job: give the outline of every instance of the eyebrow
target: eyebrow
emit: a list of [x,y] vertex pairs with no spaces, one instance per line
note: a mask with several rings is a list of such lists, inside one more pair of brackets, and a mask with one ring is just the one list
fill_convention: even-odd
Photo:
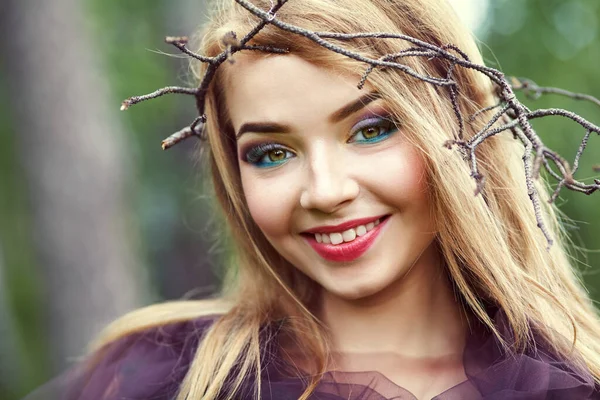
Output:
[[[370,103],[381,98],[380,93],[374,91],[366,94],[339,109],[328,117],[329,122],[336,123],[344,119],[365,107]],[[249,122],[242,125],[236,135],[236,139],[237,139],[246,132],[265,133],[289,133],[292,129],[287,125],[268,122]]]

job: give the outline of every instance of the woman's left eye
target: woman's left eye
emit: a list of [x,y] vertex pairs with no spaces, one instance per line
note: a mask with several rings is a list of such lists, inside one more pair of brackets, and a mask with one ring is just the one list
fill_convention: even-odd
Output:
[[357,142],[358,143],[372,143],[381,141],[387,138],[398,130],[396,125],[391,119],[380,117],[371,117],[359,122],[352,128],[349,143]]

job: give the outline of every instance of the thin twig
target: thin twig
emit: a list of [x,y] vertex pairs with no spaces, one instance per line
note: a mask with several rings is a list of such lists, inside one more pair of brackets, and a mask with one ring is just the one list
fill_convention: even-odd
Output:
[[188,42],[188,37],[184,36],[180,37],[169,37],[171,36],[165,38],[165,42],[173,45],[179,49],[182,52],[202,62],[212,63],[214,61],[212,57],[206,57],[195,53],[188,49],[186,46]]
[[473,122],[480,115],[484,113],[495,109],[500,107],[504,104],[502,103],[498,103],[481,109],[472,114],[468,119],[468,122]]
[[120,110],[127,110],[130,106],[141,102],[159,97],[168,94],[175,93],[191,95],[196,95],[199,90],[195,88],[173,87],[165,87],[149,94],[140,96],[134,96],[127,99],[122,102]]
[[577,93],[554,87],[540,87],[533,81],[529,79],[512,77],[511,84],[514,90],[521,90],[529,97],[535,100],[544,94],[555,94],[565,96],[577,100],[581,100],[588,101],[600,106],[600,100],[593,96],[587,94]]

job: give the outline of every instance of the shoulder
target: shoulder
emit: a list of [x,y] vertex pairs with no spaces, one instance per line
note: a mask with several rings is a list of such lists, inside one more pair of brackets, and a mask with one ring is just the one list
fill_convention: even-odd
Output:
[[200,340],[207,330],[218,317],[212,317],[202,317],[192,320],[176,322],[154,327],[125,336],[104,346],[91,355],[79,368],[80,378],[75,380],[74,385],[70,385],[68,400],[97,398],[102,399],[163,399],[171,398],[176,394],[180,384],[186,374]]
[[[199,343],[210,328],[220,318],[218,314],[203,315],[185,319],[180,314],[178,320],[163,318],[161,323],[153,325],[129,323],[136,328],[109,341],[104,340],[86,359],[70,371],[67,377],[63,377],[60,387],[62,398],[70,400],[97,399],[109,400],[118,399],[173,399],[189,368]],[[121,325],[127,322],[127,315],[123,321],[116,321]]]
[[139,333],[150,332],[155,329],[167,327],[165,326],[181,327],[180,324],[185,324],[191,321],[199,321],[200,324],[206,320],[214,322],[216,316],[227,313],[230,309],[232,305],[221,299],[215,299],[213,300],[181,301],[174,301],[161,303],[148,306],[135,310],[119,318],[106,327],[98,336],[91,346],[91,351],[96,351],[108,344],[126,336],[134,336]]
[[[463,357],[465,371],[470,381],[478,390],[484,399],[515,398],[589,399],[599,399],[593,376],[583,362],[580,355],[574,350],[569,358],[559,355],[537,328],[533,327],[531,333],[531,342],[525,350],[516,352],[502,344],[491,332],[480,329],[476,334],[472,333],[468,339]],[[493,315],[494,326],[508,345],[514,343],[514,336],[509,326],[507,318],[503,311],[499,310]]]

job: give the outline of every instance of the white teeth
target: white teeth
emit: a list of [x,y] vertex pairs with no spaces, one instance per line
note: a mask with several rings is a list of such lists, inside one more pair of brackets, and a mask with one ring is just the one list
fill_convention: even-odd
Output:
[[356,228],[355,228],[357,237],[358,236],[362,236],[365,235],[367,231],[365,226],[363,225],[361,225]]
[[354,228],[349,229],[341,233],[336,232],[327,234],[328,233],[315,233],[315,240],[319,243],[338,245],[344,242],[350,242],[372,230],[375,226],[379,225],[381,221],[379,219],[364,225],[360,225]]
[[330,233],[329,236],[331,240],[331,244],[335,245],[339,244],[343,242],[343,237],[341,233]]
[[345,242],[349,242],[355,239],[357,235],[355,230],[353,229],[348,229],[342,233],[343,241]]

